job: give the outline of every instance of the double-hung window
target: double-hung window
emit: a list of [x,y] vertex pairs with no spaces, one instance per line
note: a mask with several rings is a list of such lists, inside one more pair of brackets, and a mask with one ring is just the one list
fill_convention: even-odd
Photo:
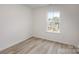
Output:
[[48,15],[48,32],[59,33],[60,33],[60,25],[59,27],[60,22],[59,24],[60,18],[60,12],[58,11],[52,11],[50,12],[49,10]]

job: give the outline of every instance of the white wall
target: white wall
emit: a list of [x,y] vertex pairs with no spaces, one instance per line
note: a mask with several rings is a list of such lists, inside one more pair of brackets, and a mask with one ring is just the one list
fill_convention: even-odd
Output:
[[[48,6],[46,7],[42,6],[44,7],[36,8],[32,9],[32,10],[25,5],[0,5],[0,50],[4,49],[15,44],[24,40],[32,36],[32,35],[38,37],[51,40],[54,41],[56,41],[69,44],[78,45],[79,45],[79,35],[78,37],[79,33],[79,25],[78,27],[79,21],[79,5],[54,5],[53,4],[52,9],[59,10],[61,14],[61,20],[60,27],[61,33],[50,33],[46,32],[47,18]],[[33,31],[32,29],[33,27]]]
[[59,10],[61,14],[60,27],[61,33],[48,33],[46,30],[47,20],[47,16],[48,8],[50,7],[46,6],[48,7],[44,7],[33,9],[33,36],[38,37],[45,38],[43,39],[48,39],[54,41],[62,42],[63,43],[75,45],[79,45],[79,25],[78,27],[79,23],[79,5],[52,5],[52,7],[51,5],[52,9]]
[[32,36],[32,24],[31,13],[31,9],[27,7],[24,5],[0,5],[0,50],[4,49],[15,44],[24,40]]

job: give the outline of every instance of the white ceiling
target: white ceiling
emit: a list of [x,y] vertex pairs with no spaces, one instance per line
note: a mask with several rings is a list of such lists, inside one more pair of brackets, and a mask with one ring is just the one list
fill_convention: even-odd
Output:
[[28,4],[26,5],[32,8],[34,8],[46,6],[49,4]]
[[57,6],[55,5],[59,6],[64,6],[64,7],[68,6],[66,7],[71,6],[79,6],[78,4],[26,4],[28,7],[33,8],[37,8],[45,6],[52,5]]

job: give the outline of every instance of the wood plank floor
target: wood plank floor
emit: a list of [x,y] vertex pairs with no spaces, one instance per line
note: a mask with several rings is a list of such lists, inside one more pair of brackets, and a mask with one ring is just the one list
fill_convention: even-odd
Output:
[[4,50],[0,52],[0,54],[76,54],[77,52],[75,48],[74,47],[74,46],[60,43],[47,40],[46,40],[39,38],[31,37],[33,38],[29,38],[29,39],[22,42],[11,47]]

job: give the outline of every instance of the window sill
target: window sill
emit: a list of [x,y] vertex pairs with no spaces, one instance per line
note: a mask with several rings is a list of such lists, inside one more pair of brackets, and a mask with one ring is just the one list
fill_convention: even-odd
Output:
[[60,34],[62,32],[53,32],[47,31],[47,33],[49,33]]

